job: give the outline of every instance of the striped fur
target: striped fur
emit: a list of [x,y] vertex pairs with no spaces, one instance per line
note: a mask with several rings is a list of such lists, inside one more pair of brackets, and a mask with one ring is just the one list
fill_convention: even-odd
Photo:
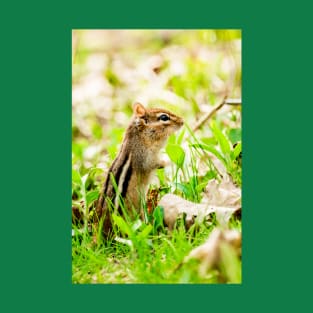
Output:
[[131,154],[127,155],[120,154],[113,162],[109,170],[101,192],[101,196],[98,205],[97,212],[99,216],[102,216],[107,205],[106,201],[108,200],[114,204],[115,208],[119,211],[119,196],[125,197],[127,192],[129,179],[131,175],[132,170],[131,165]]
[[96,228],[103,220],[102,231],[106,238],[112,229],[112,223],[110,215],[110,209],[116,210],[122,214],[120,205],[122,201],[125,205],[125,209],[129,212],[134,208],[136,212],[142,214],[141,201],[141,197],[144,197],[149,183],[150,177],[153,171],[158,168],[163,167],[163,163],[159,161],[158,154],[160,150],[165,144],[168,136],[180,128],[183,124],[183,120],[179,117],[168,111],[161,109],[147,109],[138,103],[134,105],[134,115],[126,131],[120,151],[110,167],[97,203],[95,218]]

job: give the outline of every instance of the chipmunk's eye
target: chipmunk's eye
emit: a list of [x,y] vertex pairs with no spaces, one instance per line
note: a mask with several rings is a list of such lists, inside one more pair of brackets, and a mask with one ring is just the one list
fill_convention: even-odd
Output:
[[163,121],[167,121],[171,119],[170,118],[167,114],[164,114],[160,115],[158,119]]

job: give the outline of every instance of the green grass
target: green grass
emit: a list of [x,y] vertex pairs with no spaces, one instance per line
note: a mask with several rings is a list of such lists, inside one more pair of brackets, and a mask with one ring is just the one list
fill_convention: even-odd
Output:
[[198,272],[198,261],[192,261],[183,264],[184,257],[195,247],[201,244],[206,238],[210,231],[207,227],[202,226],[195,232],[191,228],[187,233],[183,227],[179,227],[170,234],[165,234],[151,235],[144,239],[136,241],[134,245],[130,245],[129,243],[111,242],[95,247],[90,236],[86,236],[82,238],[79,236],[74,236],[72,241],[73,245],[73,249],[72,253],[73,257],[72,265],[73,275],[73,283],[161,283],[165,284],[172,283],[215,283],[228,281],[238,283],[240,278],[236,276],[236,272],[241,271],[241,263],[231,255],[229,263],[236,265],[231,273],[226,269],[218,271],[216,270],[209,271],[205,276],[200,276]]
[[[203,110],[209,111],[213,105],[219,102],[223,92],[222,83],[229,89],[228,97],[241,97],[241,86],[240,51],[237,44],[240,34],[236,31],[174,31],[166,34],[156,31],[126,33],[127,44],[121,46],[106,33],[98,35],[106,39],[100,40],[97,47],[90,43],[88,32],[80,31],[74,33],[73,96],[72,188],[72,202],[83,217],[79,225],[73,224],[72,249],[72,282],[76,284],[89,283],[241,283],[241,261],[230,248],[223,247],[223,254],[218,266],[203,273],[199,261],[191,260],[186,263],[184,259],[190,251],[205,242],[213,229],[219,226],[214,218],[186,229],[183,217],[179,218],[173,231],[169,231],[163,224],[162,208],[158,207],[152,216],[142,221],[136,216],[126,223],[120,216],[114,216],[114,239],[96,244],[90,232],[90,221],[92,213],[87,210],[97,198],[107,170],[117,153],[130,117],[134,91],[145,96],[148,105],[165,107],[184,117],[186,126],[178,133],[170,137],[163,152],[172,162],[171,166],[157,171],[153,187],[160,187],[160,194],[173,193],[193,202],[201,202],[204,188],[213,179],[221,180],[226,171],[237,186],[241,186],[241,106],[226,106],[219,111],[196,132],[192,131],[193,126],[204,114]],[[156,53],[163,58],[156,77],[145,77],[146,72],[134,69],[147,66],[146,60]],[[241,220],[232,217],[227,228],[241,230]],[[227,70],[227,64],[235,64],[235,72]],[[186,69],[180,74],[174,71],[182,66]],[[158,92],[146,93],[153,85]],[[130,73],[136,77],[129,80]]]

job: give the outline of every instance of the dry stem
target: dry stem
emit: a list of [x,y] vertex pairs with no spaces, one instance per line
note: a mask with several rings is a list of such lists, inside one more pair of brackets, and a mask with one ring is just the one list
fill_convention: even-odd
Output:
[[201,119],[200,119],[192,130],[193,130],[194,133],[197,130],[208,120],[220,109],[226,104],[229,105],[241,105],[241,99],[227,99],[227,95],[225,95],[221,102],[212,108],[212,110]]

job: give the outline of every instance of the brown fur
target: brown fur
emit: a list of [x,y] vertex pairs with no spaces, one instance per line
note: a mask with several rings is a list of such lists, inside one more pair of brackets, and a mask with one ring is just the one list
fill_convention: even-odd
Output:
[[[95,223],[96,227],[101,226],[103,234],[107,237],[112,229],[112,223],[109,210],[110,202],[115,206],[115,210],[121,211],[117,199],[117,194],[120,193],[125,202],[125,206],[129,212],[134,209],[141,214],[141,198],[145,196],[151,175],[155,169],[164,167],[163,163],[159,161],[158,153],[165,144],[168,137],[183,125],[183,119],[166,110],[158,108],[151,109],[147,109],[139,103],[136,103],[133,108],[134,114],[126,131],[120,151],[110,167],[97,204],[95,217]],[[163,114],[165,114],[169,117],[169,121],[163,121],[158,118]],[[114,176],[119,192],[117,193],[111,178],[112,174]]]

